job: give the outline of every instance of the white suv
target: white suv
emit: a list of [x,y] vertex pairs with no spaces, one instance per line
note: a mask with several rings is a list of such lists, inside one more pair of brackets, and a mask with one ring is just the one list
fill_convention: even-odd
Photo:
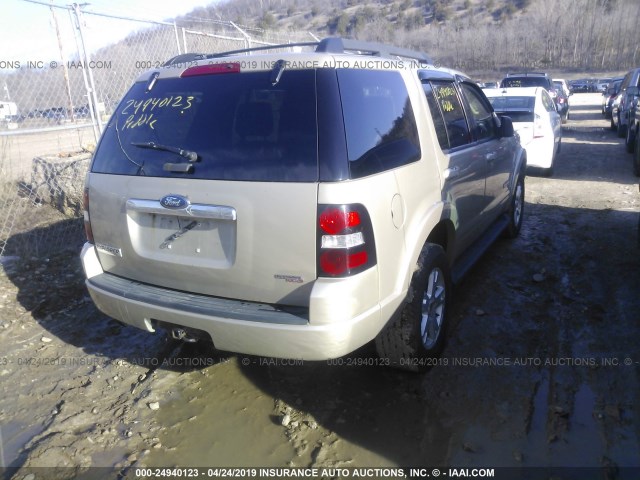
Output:
[[85,223],[88,239],[81,253],[89,291],[96,305],[109,316],[151,332],[167,326],[176,338],[210,337],[217,349],[265,356],[317,360],[342,356],[374,339],[384,364],[416,371],[424,367],[423,359],[438,354],[443,344],[452,284],[502,231],[516,236],[522,221],[526,158],[509,119],[499,120],[479,86],[457,72],[432,67],[424,55],[392,47],[330,38],[313,45],[313,52],[291,52],[293,45],[269,46],[270,54],[250,51],[181,56],[141,75],[118,106],[99,144],[85,184]]

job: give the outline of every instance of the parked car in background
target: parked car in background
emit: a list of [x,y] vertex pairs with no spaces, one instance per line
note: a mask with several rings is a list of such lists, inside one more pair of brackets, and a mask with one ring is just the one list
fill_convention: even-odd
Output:
[[32,109],[34,110],[30,110],[26,115],[26,118],[42,118],[43,116],[43,110],[36,109]]
[[566,123],[569,118],[569,112],[570,108],[569,101],[569,97],[565,93],[560,82],[553,82],[556,87],[556,96],[554,100],[556,105],[557,111],[561,118],[562,124]]
[[541,87],[545,88],[553,98],[556,93],[556,89],[551,78],[546,73],[536,72],[526,72],[524,73],[511,73],[501,80],[500,84],[500,88]]
[[[515,236],[520,229],[524,204],[526,155],[508,118],[499,119],[478,84],[459,72],[438,68],[396,68],[393,61],[377,68],[359,68],[365,54],[394,60],[397,56],[430,62],[424,54],[384,45],[330,38],[318,42],[314,52],[291,52],[292,43],[255,49],[207,55],[184,54],[138,76],[106,126],[86,178],[84,215],[87,240],[81,254],[88,290],[98,308],[112,317],[151,333],[160,328],[183,340],[208,339],[217,349],[261,356],[315,360],[338,358],[373,340],[385,366],[424,371],[443,348],[454,284],[498,235]],[[152,118],[133,107],[145,101],[151,106]]]
[[634,150],[633,169],[635,176],[640,176],[640,141],[638,140],[640,137],[640,108],[636,107],[634,112],[635,120],[634,124],[635,126],[635,139]]
[[636,68],[628,72],[624,77],[620,86],[619,99],[619,103],[616,112],[617,120],[616,118],[617,133],[620,138],[626,138],[626,147],[628,151],[631,148],[628,136],[628,127],[634,104],[634,98],[639,94],[640,80],[640,68]]
[[598,92],[606,92],[607,89],[609,85],[613,79],[611,78],[603,78],[596,81],[595,90]]
[[611,130],[618,131],[618,122],[619,116],[618,112],[620,103],[622,95],[619,89],[618,94],[614,96],[613,100],[611,104],[611,111],[610,126]]
[[560,89],[564,92],[567,97],[571,96],[572,92],[567,81],[564,79],[552,79],[554,85],[556,89]]
[[545,88],[540,87],[528,87],[523,88],[515,88],[493,89],[484,91],[498,116],[507,116],[511,118],[514,128],[519,135],[521,144],[527,152],[527,166],[541,168],[546,176],[550,176],[553,172],[555,158],[561,148],[562,131],[561,120],[554,103]]
[[18,109],[16,103],[10,102],[0,101],[0,122],[4,122],[9,123],[17,120],[18,116]]
[[602,100],[602,113],[604,117],[610,119],[612,114],[612,107],[615,97],[618,95],[623,77],[613,78],[609,85],[607,89],[604,93],[603,91]]
[[579,79],[581,80],[575,80],[571,82],[571,88],[574,94],[575,93],[584,93],[589,92],[589,87],[590,89],[589,83],[588,81],[584,79]]
[[553,83],[552,79],[545,73],[534,72],[508,74],[500,83],[500,88],[511,88],[534,87],[538,86],[545,88],[553,101],[556,105],[556,109],[561,115],[565,123],[568,117],[569,108],[568,97],[558,94],[559,90]]
[[90,117],[90,110],[88,105],[83,105],[81,106],[75,106],[73,109],[74,116],[77,118],[86,118]]
[[637,119],[636,112],[638,111],[640,96],[640,92],[638,92],[629,100],[628,111],[628,123],[626,129],[625,143],[626,151],[629,153],[633,153],[638,136]]
[[490,81],[486,82],[481,82],[477,84],[483,89],[490,88],[498,88],[499,86],[499,82],[497,81]]
[[57,123],[62,123],[68,117],[68,113],[66,107],[52,107],[42,111],[42,117],[48,120],[53,121]]

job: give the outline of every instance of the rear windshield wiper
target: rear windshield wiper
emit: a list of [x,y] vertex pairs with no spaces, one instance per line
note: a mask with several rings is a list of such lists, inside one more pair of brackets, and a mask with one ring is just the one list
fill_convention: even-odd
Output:
[[190,162],[196,162],[198,159],[198,155],[196,152],[182,149],[175,147],[158,144],[154,142],[131,142],[131,146],[132,145],[139,148],[143,148],[164,151],[174,153],[186,159]]

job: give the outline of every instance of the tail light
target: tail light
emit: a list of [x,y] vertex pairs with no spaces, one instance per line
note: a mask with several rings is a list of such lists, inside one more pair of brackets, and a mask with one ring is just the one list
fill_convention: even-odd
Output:
[[357,204],[347,205],[319,205],[317,233],[318,243],[318,275],[324,277],[347,277],[363,271],[377,264],[373,231],[369,215],[363,205]]
[[542,117],[538,114],[535,114],[534,120],[533,131],[533,138],[539,138],[544,137],[544,126]]
[[181,73],[181,78],[195,76],[210,75],[234,73],[240,73],[240,63],[226,62],[228,63],[216,63],[192,66]]
[[89,243],[94,243],[93,234],[90,221],[89,210],[89,189],[85,187],[83,194],[83,207],[84,227],[86,236]]

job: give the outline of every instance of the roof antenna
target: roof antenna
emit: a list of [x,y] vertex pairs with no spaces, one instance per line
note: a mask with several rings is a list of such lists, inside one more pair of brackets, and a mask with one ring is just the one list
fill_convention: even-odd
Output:
[[151,91],[155,84],[159,76],[159,72],[154,72],[151,77],[149,82],[146,88],[148,93],[150,91]]
[[286,62],[281,59],[276,61],[272,70],[270,79],[272,86],[276,86],[279,82],[286,65]]

